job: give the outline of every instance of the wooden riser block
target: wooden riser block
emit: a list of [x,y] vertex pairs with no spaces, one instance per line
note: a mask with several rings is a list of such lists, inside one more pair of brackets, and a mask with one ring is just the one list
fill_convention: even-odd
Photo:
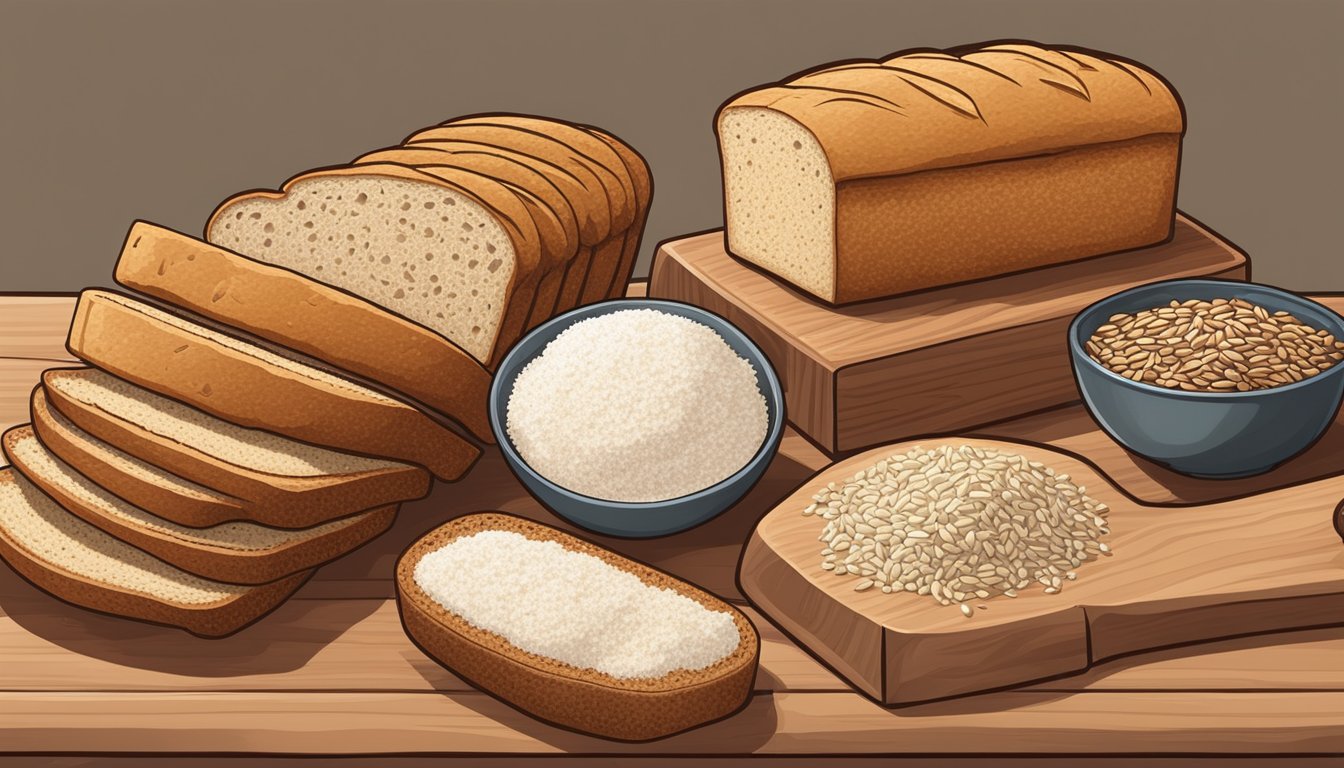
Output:
[[781,377],[789,422],[824,450],[837,455],[917,435],[962,430],[1078,400],[1067,352],[1066,329],[1073,317],[1087,305],[1127,288],[1160,280],[1197,277],[1249,279],[1249,260],[1244,254],[1198,223],[1178,214],[1173,238],[1165,244],[986,280],[838,308],[814,300],[727,254],[721,229],[665,243],[656,252],[648,295],[690,303],[728,318],[761,347]]
[[[1144,506],[1120,490],[1089,463],[1045,446],[947,436],[878,448],[834,464],[803,484],[762,519],[745,548],[739,571],[739,587],[758,609],[864,693],[887,705],[909,704],[1012,686],[1082,672],[1092,665],[1119,656],[1181,644],[1344,622],[1344,543],[1334,529],[1335,508],[1344,494],[1343,475],[1213,504],[1175,508]],[[856,575],[839,576],[821,569],[821,518],[801,514],[815,493],[832,481],[838,485],[881,460],[916,446],[971,445],[1022,455],[1068,475],[1093,498],[1109,506],[1107,544],[1114,553],[1083,564],[1059,594],[1047,594],[1036,584],[1011,598],[970,599],[968,606],[986,605],[966,618],[959,609],[913,593],[855,592]]]

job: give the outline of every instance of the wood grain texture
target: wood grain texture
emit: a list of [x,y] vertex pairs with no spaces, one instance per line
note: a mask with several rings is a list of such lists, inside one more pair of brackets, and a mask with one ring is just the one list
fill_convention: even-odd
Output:
[[1250,693],[1219,699],[1187,694],[1110,693],[1062,696],[1036,692],[1005,692],[977,701],[950,702],[894,713],[851,693],[759,694],[737,716],[647,745],[609,742],[537,723],[484,694],[349,692],[310,693],[210,692],[125,694],[112,700],[98,693],[10,693],[0,700],[0,717],[8,750],[40,752],[59,742],[64,750],[94,752],[229,752],[245,744],[247,752],[325,754],[471,754],[476,753],[613,755],[800,755],[816,753],[819,744],[839,746],[849,755],[904,754],[1022,755],[1045,752],[1090,753],[1337,753],[1344,750],[1344,692],[1308,694]]
[[[580,765],[633,763],[628,752],[542,725],[478,693],[408,644],[397,618],[389,575],[397,554],[419,534],[464,512],[496,507],[554,525],[558,522],[520,489],[496,454],[489,452],[467,478],[407,507],[394,530],[325,569],[275,614],[234,636],[217,642],[82,611],[53,600],[0,567],[0,765],[234,766],[242,754],[262,765]],[[1253,636],[1121,657],[1074,676],[1043,682],[1029,689],[885,711],[863,698],[757,612],[744,608],[762,636],[761,664],[750,709],[689,736],[704,739],[644,746],[638,765],[738,765],[740,757],[712,757],[723,749],[753,749],[751,764],[762,766],[1074,766],[1085,752],[1089,765],[1130,765],[1138,754],[1181,755],[1144,758],[1144,766],[1189,765],[1223,766],[1338,765],[1339,744],[1320,740],[1321,716],[1342,711],[1338,702],[1317,697],[1344,694],[1344,626]],[[589,537],[739,601],[734,574],[742,543],[760,515],[830,461],[813,443],[789,429],[773,466],[751,496],[720,519],[680,536],[649,543]],[[986,427],[985,433],[1035,436],[1064,445],[1104,446],[1106,440],[1080,407]],[[14,362],[7,334],[0,334],[0,409],[5,426],[27,421],[27,397],[47,363]],[[1170,500],[1196,497],[1176,479],[1146,472],[1113,444],[1096,461],[1129,492]],[[0,321],[24,325],[45,317],[60,348],[74,300],[27,302],[0,297]],[[937,714],[935,736],[968,752],[946,757],[920,753],[912,731]],[[346,696],[407,695],[401,715],[350,703]],[[462,751],[477,732],[501,735],[492,754]],[[431,738],[422,732],[412,750],[400,736],[407,726],[436,731],[429,749],[417,749]],[[540,738],[558,749],[527,754],[507,744]],[[143,751],[174,740],[188,754],[212,746],[216,756]],[[250,697],[234,710],[212,708],[220,695]],[[1006,752],[1005,735],[1022,728],[1023,711],[1032,719]],[[439,700],[476,707],[454,706],[445,721]],[[1338,735],[1344,728],[1335,720],[1323,728]],[[114,720],[127,731],[118,742]],[[1325,299],[1342,310],[1344,299]],[[9,737],[22,733],[24,748]]]
[[648,294],[694,304],[727,317],[761,346],[782,379],[790,422],[828,452],[843,453],[920,434],[961,430],[1077,400],[1064,339],[1068,323],[1080,309],[1113,293],[1147,282],[1183,277],[1247,278],[1250,263],[1243,254],[1194,221],[1179,215],[1172,241],[1156,246],[957,286],[838,308],[813,300],[727,255],[721,230],[664,243],[655,257]]
[[1027,444],[948,438],[919,441],[925,447],[968,444],[1022,455],[1068,475],[1095,499],[1110,506],[1108,544],[1114,553],[1077,568],[1079,577],[1056,596],[1031,588],[1014,599],[999,597],[985,601],[989,607],[969,618],[929,597],[906,593],[854,592],[855,576],[835,576],[820,568],[822,519],[801,514],[817,490],[832,482],[840,485],[880,460],[913,449],[914,442],[879,448],[842,461],[808,481],[764,517],[746,546],[738,580],[753,603],[868,695],[887,704],[906,704],[1008,686],[1083,671],[1093,663],[1145,650],[1224,637],[1344,622],[1344,546],[1332,529],[1333,510],[1344,495],[1344,477],[1335,477],[1238,500],[1176,510],[1137,505],[1089,465],[1072,456]]
[[61,361],[74,359],[64,345],[77,297],[70,295],[30,296],[0,294],[0,355],[12,357]]

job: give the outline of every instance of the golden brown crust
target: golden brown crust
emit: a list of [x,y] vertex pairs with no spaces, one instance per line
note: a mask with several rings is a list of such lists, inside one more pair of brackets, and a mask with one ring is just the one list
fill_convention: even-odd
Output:
[[810,130],[826,153],[835,182],[992,162],[1158,134],[1181,134],[1184,126],[1181,106],[1175,93],[1156,74],[1131,63],[1078,51],[1052,50],[1024,44],[1000,44],[951,56],[923,51],[876,61],[857,61],[826,68],[739,95],[721,107],[720,112],[738,107],[762,107],[786,114]]
[[653,194],[653,180],[646,161],[631,147],[614,136],[596,128],[588,127],[590,132],[610,145],[625,165],[634,185],[636,208],[636,215],[630,227],[626,230],[621,258],[610,287],[606,293],[607,298],[623,298],[629,284],[642,241]]
[[[759,656],[759,636],[742,612],[693,586],[654,569],[547,526],[502,513],[480,513],[459,518],[427,534],[405,551],[397,566],[398,601],[406,631],[423,650],[476,685],[529,714],[572,729],[609,738],[637,741],[664,737],[730,714],[742,705],[751,691]],[[445,609],[421,590],[414,580],[414,569],[421,558],[456,538],[483,530],[509,530],[533,539],[554,541],[573,551],[584,552],[637,576],[646,583],[677,592],[713,610],[730,613],[743,641],[733,653],[703,671],[676,671],[660,678],[623,680],[520,650],[497,635],[475,627]]]
[[354,295],[283,268],[270,265],[153,224],[137,220],[129,230],[114,276],[122,285],[308,355],[383,384],[461,422],[479,439],[493,441],[486,405],[492,376],[473,358],[447,338]]
[[[13,538],[0,525],[0,556],[21,576],[40,589],[63,601],[99,612],[152,623],[175,626],[202,637],[222,637],[233,633],[256,621],[280,605],[312,575],[312,571],[303,572],[268,584],[248,589],[237,596],[206,605],[185,605],[165,601],[79,576],[37,556]],[[12,470],[0,470],[0,483],[13,483]]]
[[[60,377],[80,375],[89,369],[51,369],[43,374],[44,384],[34,390],[34,421],[40,419],[38,402],[55,409],[78,428],[132,456],[178,476],[237,499],[239,510],[215,505],[155,505],[165,519],[183,525],[202,528],[239,519],[282,528],[306,528],[382,505],[423,497],[430,487],[430,475],[417,466],[403,465],[365,472],[304,477],[290,477],[268,474],[233,465],[152,432],[142,426],[126,422],[98,408],[66,396],[59,385]],[[100,474],[98,460],[72,452],[62,457],[101,485],[115,491],[110,475]],[[130,491],[129,486],[120,486],[121,491]]]
[[388,399],[374,399],[359,392],[305,376],[176,327],[125,304],[129,300],[107,291],[87,290],[80,295],[67,344],[74,355],[125,380],[180,401],[235,424],[274,432],[294,439],[356,453],[409,461],[424,466],[441,479],[453,480],[465,473],[479,455],[479,449],[409,405]]
[[[901,177],[899,181],[865,180],[849,182],[837,188],[836,219],[835,295],[826,299],[841,304],[978,279],[1148,245],[1169,238],[1174,221],[1174,200],[1180,139],[1173,135],[1158,135],[1022,160],[967,168],[950,168]],[[966,216],[965,211],[992,210],[993,216]]]
[[[266,549],[242,550],[185,541],[166,532],[108,515],[88,505],[42,474],[39,468],[30,465],[21,451],[14,450],[17,443],[34,435],[32,426],[18,426],[4,432],[3,453],[14,468],[66,510],[116,538],[140,549],[186,572],[224,583],[248,585],[264,584],[320,565],[355,549],[386,530],[395,519],[397,505],[374,509],[351,518],[345,525],[306,539],[295,539],[281,546]],[[157,515],[157,510],[131,502],[135,506]],[[101,486],[115,494],[115,489]]]

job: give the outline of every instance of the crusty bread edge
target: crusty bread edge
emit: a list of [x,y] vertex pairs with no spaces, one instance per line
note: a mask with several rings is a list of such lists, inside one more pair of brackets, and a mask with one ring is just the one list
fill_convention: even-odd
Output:
[[205,527],[235,520],[245,520],[283,528],[309,527],[385,504],[421,498],[431,490],[430,476],[423,469],[411,465],[368,472],[307,477],[293,477],[269,474],[233,465],[123,420],[92,405],[69,398],[49,380],[64,375],[77,375],[88,368],[58,368],[45,371],[40,386],[47,404],[84,431],[134,457],[203,486],[239,499],[244,510],[238,515],[187,514],[181,509],[165,510],[164,518],[186,526]]
[[[454,480],[466,473],[481,454],[476,447],[410,405],[392,400],[383,401],[294,372],[155,318],[122,302],[138,303],[126,295],[90,288],[80,294],[67,343],[72,355],[128,381],[238,425],[270,431],[294,439],[347,452],[413,462],[424,466],[441,479]],[[191,380],[228,384],[205,392]]]
[[[347,291],[322,283],[283,267],[269,264],[149,222],[135,221],[128,232],[113,277],[121,285],[239,329],[381,383],[457,420],[478,438],[493,443],[486,410],[491,376],[480,363],[446,337]],[[249,296],[265,297],[261,306],[226,301],[240,286]],[[358,322],[359,334],[330,332]],[[184,256],[189,274],[172,268],[183,261]],[[303,318],[292,317],[290,306],[303,310]],[[202,280],[202,272],[213,279]]]
[[[0,555],[16,573],[38,589],[64,602],[102,614],[154,624],[176,627],[201,637],[216,638],[233,634],[271,613],[311,577],[313,571],[306,571],[266,585],[250,588],[240,596],[205,605],[193,606],[167,602],[78,575],[39,557],[11,537],[4,527],[0,525]],[[13,483],[12,469],[0,470],[0,483]]]
[[[535,717],[577,731],[625,741],[642,741],[664,737],[729,715],[746,705],[759,661],[760,641],[754,626],[740,610],[675,577],[548,526],[503,513],[481,513],[459,518],[430,532],[408,548],[399,559],[395,580],[404,629],[423,651],[489,693]],[[679,593],[713,610],[730,613],[742,639],[736,651],[703,671],[674,673],[655,680],[620,680],[593,670],[586,670],[517,649],[501,637],[475,627],[444,609],[415,584],[414,569],[422,557],[454,539],[481,530],[511,530],[535,539],[555,541],[572,550],[588,553],[647,582]]]

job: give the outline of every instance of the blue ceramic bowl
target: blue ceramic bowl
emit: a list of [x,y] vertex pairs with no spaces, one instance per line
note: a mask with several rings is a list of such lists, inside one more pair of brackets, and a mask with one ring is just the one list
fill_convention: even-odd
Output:
[[1152,283],[1117,294],[1085,308],[1070,325],[1068,341],[1075,377],[1089,413],[1112,438],[1130,450],[1178,472],[1199,477],[1228,478],[1261,474],[1292,458],[1312,445],[1332,422],[1344,396],[1344,363],[1298,382],[1270,389],[1223,393],[1175,390],[1130,380],[1105,368],[1087,355],[1085,345],[1095,331],[1116,313],[1132,313],[1178,301],[1240,298],[1273,311],[1286,310],[1306,324],[1344,339],[1344,318],[1324,306],[1287,291],[1273,287],[1233,281],[1191,279]]
[[[607,535],[634,538],[656,537],[684,531],[716,517],[741,499],[758,481],[777,451],[784,425],[784,400],[777,375],[760,349],[748,337],[722,317],[690,305],[670,301],[647,299],[624,299],[588,305],[556,317],[532,330],[508,352],[498,367],[490,393],[489,407],[492,430],[508,465],[530,493],[557,515],[588,530]],[[756,371],[757,383],[766,402],[768,423],[765,440],[753,458],[737,472],[713,486],[688,495],[664,501],[631,503],[605,500],[575,493],[546,479],[527,465],[511,442],[506,431],[507,406],[518,374],[557,336],[576,322],[626,309],[654,309],[694,320],[715,330],[736,353],[750,362]]]

